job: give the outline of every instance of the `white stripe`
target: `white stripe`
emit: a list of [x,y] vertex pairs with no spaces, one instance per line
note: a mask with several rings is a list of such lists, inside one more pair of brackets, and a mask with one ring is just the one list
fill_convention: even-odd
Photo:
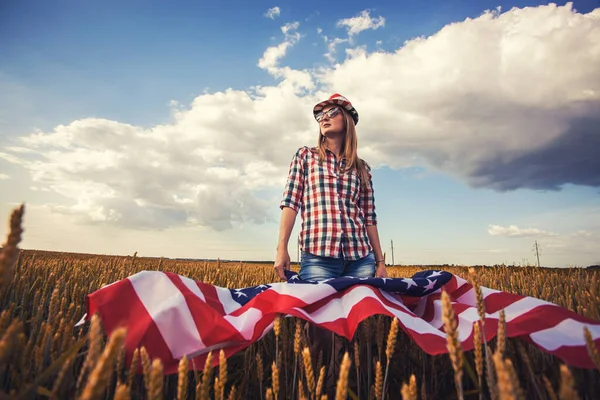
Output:
[[197,296],[203,301],[206,302],[205,296],[204,295],[194,280],[178,275],[184,285]]
[[238,316],[234,316],[228,315],[223,318],[232,324],[237,331],[247,340],[251,340],[256,324],[263,318],[263,313],[259,310],[255,308],[249,308],[242,314]]
[[288,295],[296,298],[308,304],[310,304],[334,294],[338,291],[327,283],[311,284],[292,284],[284,282],[280,282],[272,284],[270,290],[274,291],[282,295]]
[[[308,319],[315,323],[319,323],[330,322],[340,318],[347,318],[353,307],[363,300],[370,297],[380,302],[379,298],[375,295],[374,291],[376,290],[396,303],[407,309],[405,305],[395,299],[387,296],[385,292],[379,289],[367,286],[356,286],[341,298],[332,300],[315,312],[311,314],[300,308],[295,308],[300,312]],[[422,334],[427,333],[442,337],[446,336],[422,319],[409,312],[408,314],[381,303],[382,307],[389,311],[392,315],[396,316],[401,323],[407,328]]]
[[586,343],[583,329],[586,325],[589,330],[593,340],[600,338],[600,326],[583,323],[568,318],[553,327],[530,334],[531,339],[540,346],[552,352],[562,346],[584,346]]
[[[476,299],[474,287],[469,290],[461,296],[457,298],[458,303],[466,304],[472,306],[476,306]],[[486,299],[490,294],[500,293],[500,291],[481,286],[480,286],[482,293],[483,299]]]
[[218,298],[220,302],[223,306],[225,314],[229,314],[240,308],[241,306],[240,304],[233,300],[230,290],[228,289],[216,286],[213,286],[217,293]]
[[180,359],[183,355],[192,353],[204,347],[204,345],[196,328],[194,320],[183,295],[168,277],[164,273],[156,271],[143,271],[128,278],[131,282],[138,297],[155,323],[174,359]]
[[458,315],[458,323],[457,327],[458,335],[458,339],[461,343],[465,341],[471,334],[473,330],[473,325],[475,321],[479,320],[479,316],[475,307],[470,307]]
[[443,325],[443,310],[442,301],[440,300],[434,300],[432,305],[434,314],[433,318],[429,321],[429,324],[438,329],[440,329]]
[[[550,305],[555,307],[559,307],[557,305],[543,300],[531,297],[525,297],[511,304],[504,308],[506,322],[509,322],[538,307],[544,305]],[[499,311],[491,314],[497,318],[499,318]]]

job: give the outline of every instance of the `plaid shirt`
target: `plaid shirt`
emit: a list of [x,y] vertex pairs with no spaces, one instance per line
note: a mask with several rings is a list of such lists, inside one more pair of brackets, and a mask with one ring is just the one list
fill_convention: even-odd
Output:
[[369,182],[366,188],[360,187],[359,178],[356,171],[342,173],[345,163],[344,159],[336,163],[336,156],[330,151],[326,150],[327,157],[320,166],[318,159],[318,149],[305,146],[297,151],[290,164],[289,173],[280,208],[289,207],[302,214],[302,226],[300,234],[300,246],[303,251],[319,256],[339,258],[342,254],[346,260],[356,260],[365,256],[372,250],[365,226],[377,224],[370,167],[366,165],[369,178]]

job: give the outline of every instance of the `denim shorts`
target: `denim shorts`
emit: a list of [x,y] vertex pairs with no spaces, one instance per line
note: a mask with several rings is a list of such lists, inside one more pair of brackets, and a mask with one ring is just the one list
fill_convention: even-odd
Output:
[[374,254],[372,251],[363,258],[356,260],[344,260],[343,257],[339,258],[324,257],[318,256],[302,251],[301,256],[301,262],[299,274],[302,280],[317,281],[344,276],[363,277],[373,277],[375,273],[375,268],[376,262]]

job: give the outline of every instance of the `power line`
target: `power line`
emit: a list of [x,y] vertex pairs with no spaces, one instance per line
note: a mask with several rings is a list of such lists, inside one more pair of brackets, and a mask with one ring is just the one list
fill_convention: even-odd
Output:
[[539,252],[539,248],[537,240],[535,242],[535,249],[537,260],[537,264],[538,268],[540,267]]

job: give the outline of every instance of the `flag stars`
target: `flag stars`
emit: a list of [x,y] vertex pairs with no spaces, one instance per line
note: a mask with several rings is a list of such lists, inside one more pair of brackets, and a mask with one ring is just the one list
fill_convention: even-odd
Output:
[[239,291],[241,290],[236,290],[235,293],[238,297],[248,297],[246,293]]
[[431,281],[428,279],[426,280],[429,282],[428,285],[424,286],[424,289],[427,290],[433,290],[435,287],[436,280]]
[[404,277],[403,282],[407,284],[407,290],[411,288],[410,287],[414,286],[418,286],[417,285],[412,278],[405,278]]

